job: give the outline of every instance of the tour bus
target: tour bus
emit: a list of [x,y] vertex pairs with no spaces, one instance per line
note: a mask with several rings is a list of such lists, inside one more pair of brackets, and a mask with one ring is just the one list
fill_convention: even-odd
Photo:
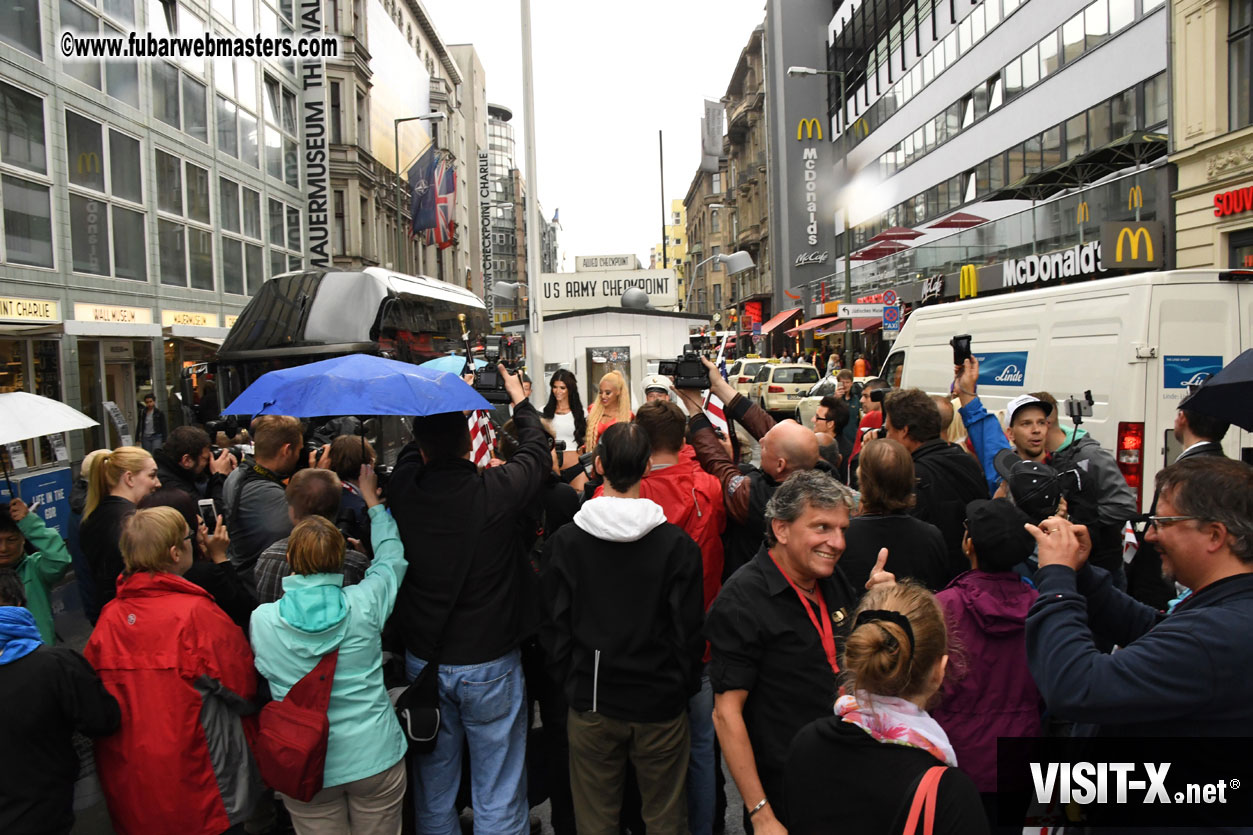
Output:
[[[464,314],[468,331],[475,340],[491,330],[483,301],[467,289],[427,277],[405,275],[370,266],[360,271],[313,270],[279,275],[264,283],[237,319],[218,352],[217,362],[206,370],[215,374],[218,410],[231,402],[249,385],[266,372],[355,353],[369,353],[416,364],[465,348],[458,314]],[[410,437],[405,419],[390,417],[367,423],[369,436],[384,465],[390,465]]]
[[[1188,385],[1200,383],[1253,345],[1253,271],[1179,270],[1125,276],[921,307],[910,314],[887,357],[881,376],[891,384],[947,394],[953,378],[952,336],[970,334],[972,353],[980,359],[979,396],[993,414],[1019,394],[1045,390],[1059,400],[1062,426],[1072,425],[1064,404],[1068,398],[1083,399],[1086,390],[1093,394],[1092,416],[1082,418],[1082,427],[1117,457],[1122,471],[1145,505],[1151,501],[1153,476],[1182,451],[1172,432],[1178,403],[1188,394]],[[1253,435],[1232,425],[1222,446],[1229,457],[1253,460]]]

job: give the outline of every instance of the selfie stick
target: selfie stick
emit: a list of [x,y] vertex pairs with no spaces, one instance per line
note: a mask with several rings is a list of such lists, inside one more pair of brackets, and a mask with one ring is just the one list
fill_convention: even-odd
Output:
[[[729,338],[729,332],[723,339],[716,358],[714,362],[715,366],[720,366],[722,362]],[[712,395],[712,389],[706,390],[702,411],[708,408],[709,400]]]

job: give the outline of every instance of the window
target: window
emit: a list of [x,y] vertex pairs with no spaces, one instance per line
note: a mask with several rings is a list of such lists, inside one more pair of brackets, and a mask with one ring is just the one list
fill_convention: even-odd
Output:
[[988,112],[994,111],[1002,105],[1004,100],[1004,83],[1000,74],[989,81],[987,86],[988,92]]
[[1134,20],[1135,15],[1134,0],[1109,0],[1109,30],[1111,35],[1120,31],[1131,24]]
[[723,192],[722,183],[722,175],[720,172],[711,174],[711,192],[715,194],[719,194]]
[[[60,5],[61,28],[78,34],[94,36],[99,34],[99,21],[96,16],[88,12],[71,0],[61,0]],[[96,89],[102,89],[101,76],[101,61],[97,59],[86,59],[66,60],[62,58],[62,68],[66,74]]]
[[710,223],[711,233],[718,233],[720,230],[720,225],[719,210],[713,208],[710,215]]
[[218,148],[222,151],[254,167],[260,167],[259,156],[256,111],[256,64],[250,60],[220,61],[214,63],[215,103]]
[[1088,125],[1089,147],[1093,150],[1108,143],[1115,138],[1110,135],[1111,129],[1111,112],[1110,103],[1106,100],[1088,110]]
[[43,115],[43,99],[0,81],[0,164],[12,166],[41,174],[47,174],[46,148]]
[[329,141],[333,144],[342,144],[343,140],[342,122],[341,81],[331,81],[329,85],[329,115],[330,121],[329,125],[330,135]]
[[1236,130],[1253,124],[1253,0],[1232,0],[1229,12],[1228,62],[1229,70],[1228,83],[1229,89],[1229,130]]
[[1108,4],[1107,0],[1096,0],[1084,10],[1085,30],[1085,50],[1091,50],[1109,38]]
[[296,96],[272,76],[266,75],[264,79],[265,93],[263,102],[265,115],[265,167],[267,174],[294,187],[299,186],[299,161],[296,137]]
[[1135,131],[1137,127],[1136,110],[1136,91],[1133,87],[1111,98],[1111,104],[1112,110],[1110,128],[1111,139],[1118,139]]
[[[368,98],[365,92],[358,89],[356,95],[356,139],[358,147],[369,148],[369,119]],[[436,128],[432,127],[432,137]]]
[[29,8],[17,3],[0,3],[0,43],[5,43],[37,58],[42,58],[40,16],[37,12],[32,14]]
[[139,140],[110,128],[106,148],[104,127],[98,122],[68,110],[65,114],[67,167],[69,176],[70,229],[73,271],[83,273],[146,281],[147,275]]
[[1061,136],[1061,125],[1056,125],[1042,133],[1043,157],[1042,166],[1046,169],[1062,161]]
[[1022,85],[1024,89],[1029,88],[1038,82],[1040,75],[1040,64],[1038,47],[1034,45],[1024,52],[1021,57]]
[[[208,95],[206,86],[171,63],[164,61],[155,61],[150,64],[152,68],[152,91],[154,115],[163,122],[203,142],[208,143],[208,124],[207,109]],[[234,150],[225,149],[234,155]]]
[[334,190],[333,196],[334,226],[332,240],[332,253],[336,255],[345,255],[347,250],[346,240],[345,198],[343,190]]
[[1006,100],[1012,99],[1022,91],[1023,85],[1022,80],[1021,59],[1014,59],[1005,67],[1005,96]]
[[211,223],[209,205],[209,175],[207,170],[159,149],[155,153],[156,160],[158,203],[158,256],[161,284],[173,286],[189,286],[194,289],[215,290]]
[[[716,260],[711,261],[711,270],[722,272],[722,264]],[[720,246],[711,246],[711,256],[718,256],[720,253]]]
[[259,205],[260,193],[225,178],[219,178],[219,225],[222,232],[222,287],[225,292],[239,295],[255,293],[264,280]]
[[1065,122],[1066,148],[1066,159],[1073,159],[1087,151],[1087,120],[1086,113],[1081,113]]
[[1055,31],[1050,33],[1039,42],[1038,48],[1040,67],[1040,77],[1044,78],[1057,72],[1059,68],[1060,58],[1058,51],[1058,35]]
[[300,250],[301,240],[301,219],[299,210],[271,197],[268,202],[269,250],[271,277],[282,273],[301,269],[302,259]]
[[1063,51],[1064,63],[1069,64],[1080,57],[1084,51],[1085,35],[1084,11],[1075,15],[1062,26]]
[[49,186],[5,174],[0,179],[0,202],[3,206],[4,258],[8,263],[51,268],[53,264],[52,247],[52,229]]
[[1167,110],[1168,82],[1165,72],[1147,80],[1144,84],[1144,112],[1143,127],[1148,128],[1164,125],[1167,119]]

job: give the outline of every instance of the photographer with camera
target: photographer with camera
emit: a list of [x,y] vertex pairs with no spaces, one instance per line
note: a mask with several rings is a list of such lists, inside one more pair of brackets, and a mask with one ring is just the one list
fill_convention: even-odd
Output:
[[720,375],[716,366],[707,359],[701,358],[710,392],[722,401],[728,422],[733,419],[743,425],[761,445],[760,468],[749,467],[744,473],[730,457],[704,412],[701,390],[695,387],[698,379],[681,366],[674,385],[689,414],[689,440],[703,469],[720,480],[728,519],[723,580],[754,558],[766,533],[765,508],[777,488],[794,472],[813,469],[819,460],[819,444],[814,432],[791,420],[776,423],[765,411],[742,396]]
[[241,578],[255,590],[253,567],[261,552],[276,541],[289,535],[293,527],[288,512],[284,480],[297,470],[303,451],[304,436],[300,421],[296,417],[281,415],[262,415],[252,420],[251,433],[255,440],[253,459],[247,459],[226,480],[222,495],[222,511],[230,536],[229,557]]
[[[980,361],[969,353],[968,349],[961,353],[961,362],[955,365],[955,378],[951,388],[961,404],[959,412],[982,468],[990,492],[995,493],[1002,480],[994,465],[997,454],[1004,449],[1012,449],[1022,459],[1045,463],[1048,451],[1047,443],[1050,418],[1054,418],[1054,405],[1034,395],[1022,395],[1010,401],[1007,408],[1008,429],[1003,429],[995,415],[987,411],[976,393]],[[955,347],[954,360],[958,359],[959,353]]]
[[209,436],[203,429],[185,424],[171,431],[163,446],[152,453],[157,466],[158,477],[163,486],[176,488],[188,494],[194,499],[213,499],[217,507],[222,507],[222,493],[227,478],[239,465],[233,454],[222,450],[214,457]]
[[507,463],[479,471],[470,459],[471,441],[466,417],[459,411],[414,418],[414,441],[403,449],[388,484],[389,504],[396,519],[409,565],[395,607],[395,618],[406,649],[406,674],[413,681],[429,663],[438,664],[437,678],[442,720],[433,750],[413,759],[415,813],[428,831],[458,832],[456,801],[460,781],[463,744],[468,744],[476,831],[520,834],[528,830],[528,807],[525,753],[527,726],[520,642],[538,627],[538,594],[522,534],[524,518],[553,462],[538,411],[524,397],[519,377],[500,365],[493,371],[510,396],[519,447]]

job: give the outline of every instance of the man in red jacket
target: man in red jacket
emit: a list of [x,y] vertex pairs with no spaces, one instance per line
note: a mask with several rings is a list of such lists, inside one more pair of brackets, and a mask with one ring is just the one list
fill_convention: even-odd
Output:
[[[700,469],[692,446],[685,443],[686,417],[676,403],[658,400],[642,405],[633,420],[647,431],[652,445],[650,468],[641,482],[641,496],[662,506],[667,521],[682,528],[700,547],[703,572],[703,604],[706,611],[721,588],[724,555],[721,537],[726,523],[720,479]],[[713,712],[713,694],[708,675],[703,673],[700,691],[690,701],[691,754],[688,771],[688,792],[689,830],[696,835],[713,831],[715,775]],[[707,647],[704,662],[710,660]]]

